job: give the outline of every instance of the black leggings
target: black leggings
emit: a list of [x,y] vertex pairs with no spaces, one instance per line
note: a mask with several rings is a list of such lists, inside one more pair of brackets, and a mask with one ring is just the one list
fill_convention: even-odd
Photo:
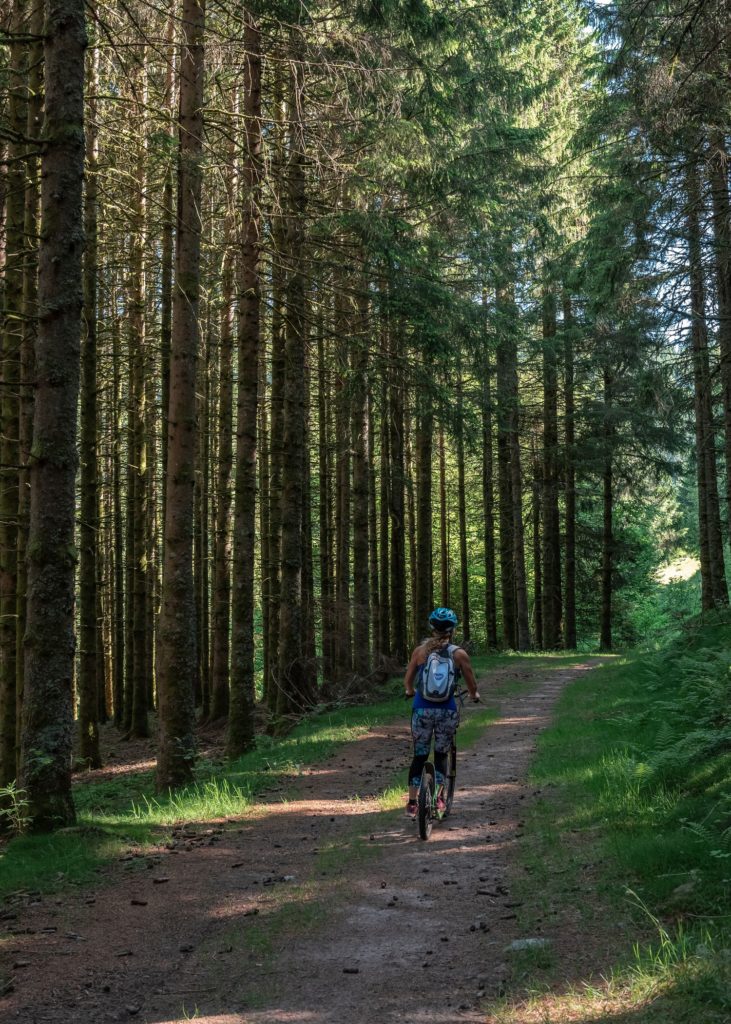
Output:
[[432,735],[434,739],[434,762],[437,785],[442,785],[447,767],[448,755],[459,721],[459,711],[442,708],[418,708],[412,712],[411,727],[414,749],[414,754],[409,771],[409,786],[416,786],[420,784],[422,770],[429,757]]

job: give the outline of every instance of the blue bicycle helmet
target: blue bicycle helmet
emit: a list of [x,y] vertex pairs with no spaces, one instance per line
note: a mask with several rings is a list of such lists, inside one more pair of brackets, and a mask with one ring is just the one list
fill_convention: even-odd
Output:
[[453,630],[458,625],[458,619],[456,614],[452,609],[444,607],[438,607],[433,611],[429,617],[429,623],[432,628],[439,632],[445,632]]

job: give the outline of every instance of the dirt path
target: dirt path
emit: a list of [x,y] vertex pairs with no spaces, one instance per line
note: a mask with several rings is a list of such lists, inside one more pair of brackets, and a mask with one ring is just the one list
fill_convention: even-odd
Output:
[[522,811],[532,792],[524,782],[537,735],[547,724],[562,686],[594,665],[587,663],[536,674],[535,689],[503,700],[500,718],[461,759],[453,814],[424,844],[411,821],[380,812],[375,796],[407,764],[410,752],[404,725],[379,728],[293,781],[285,795],[274,793],[245,820],[177,830],[171,847],[141,854],[113,869],[120,878],[93,891],[35,900],[10,908],[17,916],[1,923],[12,935],[1,945],[15,979],[15,989],[0,1001],[3,1020],[35,1024],[102,1024],[111,1020],[169,1024],[193,1018],[211,1024],[357,1024],[483,1022],[479,998],[497,993],[506,972],[503,949],[516,935],[516,907],[510,893],[511,860],[522,835]]

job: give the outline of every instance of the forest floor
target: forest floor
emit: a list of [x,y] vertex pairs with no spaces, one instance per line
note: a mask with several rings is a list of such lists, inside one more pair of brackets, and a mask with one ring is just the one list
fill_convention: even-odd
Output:
[[[527,782],[537,736],[548,724],[562,689],[597,665],[599,660],[530,659],[515,659],[480,681],[484,700],[498,688],[502,694],[496,719],[460,757],[454,811],[425,844],[401,810],[384,810],[383,791],[404,774],[411,753],[406,719],[376,728],[264,795],[240,818],[176,827],[159,846],[134,849],[120,862],[104,869],[97,885],[50,896],[29,893],[5,914],[6,939],[0,944],[14,983],[0,1003],[3,1020],[35,1024],[95,1024],[128,1020],[159,1024],[195,1019],[208,1024],[385,1024],[396,1021],[423,1024],[489,1021],[510,979],[540,963],[542,952],[512,953],[508,947],[517,938],[549,939],[551,974],[564,985],[596,979],[626,940],[614,917],[590,913],[591,928],[580,926],[593,897],[592,864],[586,864],[582,884],[553,905],[531,890],[529,861],[523,855],[525,811],[535,799],[551,799]],[[609,1020],[592,1014],[566,1020]]]

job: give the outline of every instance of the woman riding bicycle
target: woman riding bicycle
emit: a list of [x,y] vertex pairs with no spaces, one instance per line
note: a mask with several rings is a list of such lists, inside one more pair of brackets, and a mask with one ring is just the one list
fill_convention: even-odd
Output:
[[[413,650],[404,678],[405,694],[413,698],[411,724],[414,752],[408,778],[409,792],[406,813],[408,817],[415,818],[417,811],[417,795],[423,768],[428,759],[433,735],[435,750],[434,763],[438,791],[437,812],[441,814],[445,808],[442,792],[448,753],[459,722],[459,713],[454,693],[456,681],[463,676],[471,697],[474,701],[480,700],[473,669],[467,652],[452,644],[453,634],[458,622],[455,612],[447,608],[435,608],[429,618],[432,635]],[[436,653],[454,662],[454,676],[450,694],[447,699],[429,700],[424,694],[422,685],[415,689],[415,681],[423,682],[424,673],[431,654]]]

